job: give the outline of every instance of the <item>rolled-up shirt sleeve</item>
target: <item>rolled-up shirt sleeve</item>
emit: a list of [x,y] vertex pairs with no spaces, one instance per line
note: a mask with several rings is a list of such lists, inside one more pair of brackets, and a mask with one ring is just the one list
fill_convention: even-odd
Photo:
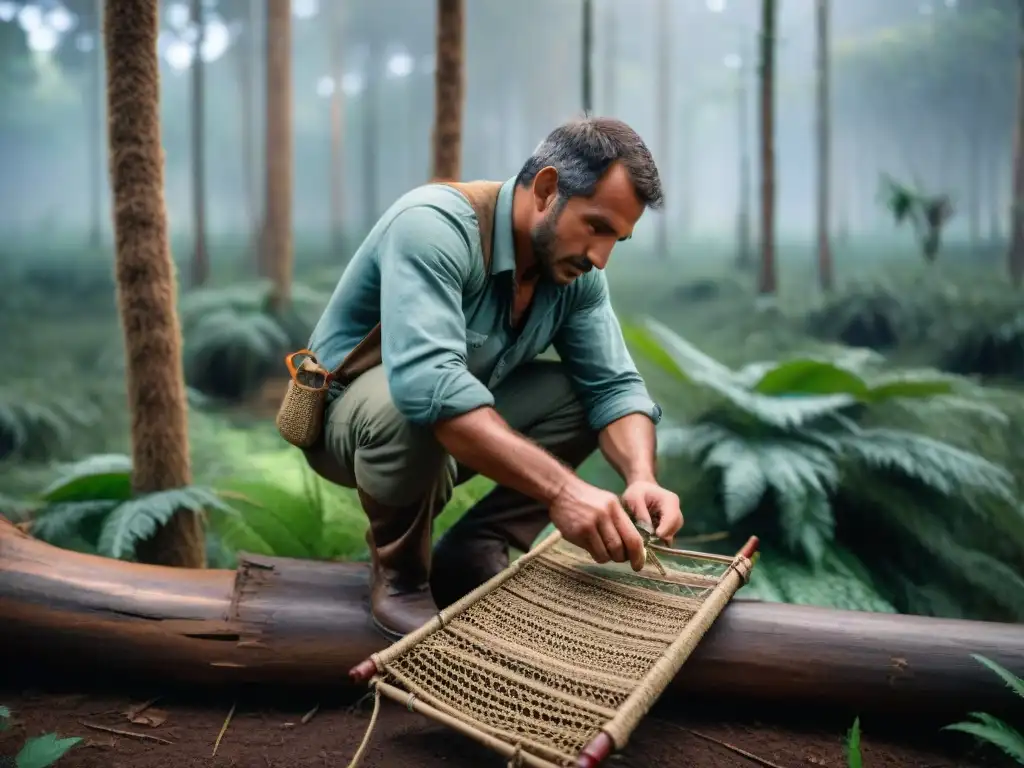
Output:
[[380,245],[382,358],[392,401],[400,413],[412,423],[429,425],[494,403],[493,395],[467,368],[466,330],[462,303],[463,288],[472,277],[474,260],[481,259],[469,238],[475,235],[458,218],[430,206],[419,206],[401,212],[390,225]]
[[632,413],[644,413],[657,424],[661,420],[662,409],[650,396],[625,343],[621,328],[612,306],[604,273],[598,273],[582,287],[583,292],[556,335],[553,343],[574,384],[574,388],[587,413],[589,426],[597,432],[617,420]]

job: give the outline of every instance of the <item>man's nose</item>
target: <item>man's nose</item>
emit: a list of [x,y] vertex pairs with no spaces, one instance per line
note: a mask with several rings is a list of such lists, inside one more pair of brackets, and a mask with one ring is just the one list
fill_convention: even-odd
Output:
[[606,267],[610,258],[611,248],[598,247],[588,251],[587,258],[593,267],[602,270]]

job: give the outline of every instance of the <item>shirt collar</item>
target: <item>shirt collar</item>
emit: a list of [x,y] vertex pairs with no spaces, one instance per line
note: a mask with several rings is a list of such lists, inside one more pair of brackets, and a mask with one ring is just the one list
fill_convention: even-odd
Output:
[[499,191],[494,218],[494,228],[491,265],[491,274],[515,271],[515,250],[512,221],[513,201],[515,182],[514,176],[503,183]]

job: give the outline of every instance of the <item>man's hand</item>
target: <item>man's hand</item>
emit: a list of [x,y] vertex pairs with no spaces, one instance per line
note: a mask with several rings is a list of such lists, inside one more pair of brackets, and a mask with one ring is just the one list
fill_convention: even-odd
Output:
[[634,571],[638,571],[643,567],[645,560],[644,542],[631,519],[615,494],[590,485],[574,475],[562,488],[550,506],[549,513],[553,523],[567,541],[588,551],[597,563],[629,561]]
[[637,481],[630,484],[623,493],[622,500],[637,520],[649,523],[658,538],[671,544],[672,539],[684,523],[679,499],[676,494],[651,481]]

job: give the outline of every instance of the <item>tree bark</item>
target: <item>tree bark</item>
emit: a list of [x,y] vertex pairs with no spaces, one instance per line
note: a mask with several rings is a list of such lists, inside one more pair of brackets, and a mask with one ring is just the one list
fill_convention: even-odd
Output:
[[581,55],[581,102],[585,114],[591,114],[593,110],[593,35],[594,20],[593,0],[582,0],[581,9],[582,14]]
[[831,202],[831,150],[829,46],[829,0],[816,0],[815,8],[817,35],[816,89],[817,135],[817,252],[819,287],[827,293],[833,289],[834,277],[829,226],[829,217]]
[[266,207],[265,236],[267,273],[272,285],[271,307],[276,311],[283,311],[290,303],[293,254],[292,229],[293,159],[292,111],[291,0],[267,0],[266,81],[266,113],[265,124],[266,180],[265,195]]
[[777,291],[777,279],[775,259],[775,158],[774,135],[774,73],[776,6],[775,0],[762,0],[762,26],[760,38],[760,110],[761,168],[761,258],[758,291],[759,295],[774,295]]
[[[157,57],[158,0],[107,0],[104,22],[104,38],[107,66],[108,134],[116,248],[115,270],[118,302],[126,352],[128,407],[131,415],[132,477],[133,492],[141,494],[187,486],[191,481],[185,390],[181,358],[181,340],[176,308],[176,281],[169,247],[164,192],[163,153],[159,112],[159,69]],[[205,565],[205,545],[200,519],[194,512],[181,510],[136,550],[141,561],[199,569]]]
[[[103,184],[103,138],[105,111],[103,102],[104,56],[103,46],[97,40],[91,62],[91,73],[89,92],[85,98],[88,100],[87,133],[87,154],[89,165],[89,243],[92,248],[99,249],[102,244],[104,230],[102,208]],[[103,0],[95,0],[95,14],[101,25],[104,14]]]
[[462,117],[464,98],[464,38],[465,16],[464,0],[437,0],[435,91],[435,110],[433,136],[433,179],[438,180],[459,180],[461,172],[462,132]]
[[1008,256],[1008,264],[1011,281],[1014,287],[1020,287],[1024,278],[1024,0],[1018,0],[1018,43],[1019,47],[1018,62],[1016,106],[1017,113],[1014,131],[1013,162],[1012,206],[1010,214],[1010,232]]
[[190,0],[190,20],[198,31],[195,43],[195,52],[190,69],[191,79],[190,89],[191,105],[191,166],[193,222],[193,255],[190,279],[191,287],[196,288],[208,283],[210,268],[207,247],[205,179],[205,66],[201,53],[205,38],[205,15],[202,0]]
[[604,114],[610,116],[614,115],[616,111],[617,69],[619,65],[618,46],[616,0],[605,0],[603,19],[604,39],[604,64],[602,68],[603,77],[602,96]]
[[[347,671],[389,643],[374,629],[367,612],[367,565],[244,556],[237,571],[219,570],[188,571],[135,564],[62,550],[31,538],[0,518],[0,652],[24,665],[39,664],[62,674],[99,673],[125,680],[210,686],[270,684],[335,690],[348,684]],[[742,601],[742,590],[710,630],[664,695],[666,700],[691,701],[699,695],[820,707],[854,708],[858,713],[911,711],[959,716],[970,710],[998,712],[1014,707],[1019,700],[969,654],[980,652],[1018,674],[1024,673],[1023,630],[1017,625],[842,611],[802,606]]]
[[[259,239],[258,232],[261,217],[259,213],[258,192],[256,187],[254,121],[256,116],[254,105],[255,98],[254,57],[252,53],[252,41],[256,34],[256,3],[250,3],[247,8],[241,43],[235,45],[231,53],[235,64],[239,90],[239,103],[241,115],[239,122],[242,190],[245,209],[246,240],[250,254],[259,254]],[[259,264],[254,264],[254,272],[259,274]]]
[[329,37],[328,44],[331,76],[333,80],[333,88],[330,100],[330,206],[329,219],[331,247],[335,257],[340,258],[344,252],[343,231],[344,209],[344,94],[342,88],[342,83],[344,76],[344,64],[342,50],[343,26],[342,27],[343,5],[335,0],[329,9],[330,18],[327,26]]
[[737,103],[738,183],[737,234],[737,267],[744,270],[752,266],[751,208],[751,154],[749,132],[749,88],[751,71],[750,53],[744,44],[740,53],[740,65],[737,71],[736,92]]
[[[671,92],[671,45],[672,47],[670,0],[658,0],[655,23],[657,66],[656,106],[659,156],[658,161],[663,179],[667,179],[671,176],[670,171],[671,138],[670,134],[672,105]],[[655,254],[659,258],[667,260],[669,256],[668,212],[664,209],[657,213]]]

